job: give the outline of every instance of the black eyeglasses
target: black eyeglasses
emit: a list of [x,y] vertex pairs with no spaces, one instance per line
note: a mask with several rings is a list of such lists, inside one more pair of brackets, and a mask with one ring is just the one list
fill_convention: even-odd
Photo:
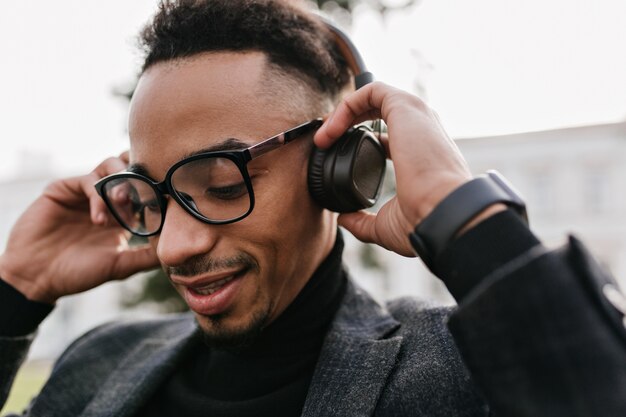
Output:
[[321,119],[314,119],[242,150],[208,152],[195,155],[177,162],[167,171],[164,181],[157,183],[142,175],[132,172],[124,172],[110,175],[102,179],[95,184],[96,189],[113,215],[121,225],[133,234],[139,236],[152,236],[160,232],[164,222],[167,203],[165,195],[169,195],[194,218],[209,224],[224,224],[236,222],[248,216],[254,208],[254,195],[251,181],[247,168],[248,162],[320,127],[323,123]]

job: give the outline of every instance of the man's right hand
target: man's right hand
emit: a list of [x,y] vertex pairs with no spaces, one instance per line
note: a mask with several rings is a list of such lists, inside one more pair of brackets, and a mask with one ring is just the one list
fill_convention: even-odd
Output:
[[62,296],[86,291],[108,281],[123,279],[137,272],[158,266],[158,260],[152,246],[128,247],[127,242],[128,235],[110,215],[106,206],[95,190],[94,183],[105,176],[125,169],[128,161],[126,152],[118,158],[108,158],[88,175],[55,181],[46,188],[43,193],[20,217],[11,231],[5,251],[0,257],[0,277],[30,299],[51,304]]
[[340,214],[338,223],[364,242],[374,243],[404,256],[415,256],[408,235],[450,192],[472,179],[469,167],[453,140],[448,137],[435,112],[416,96],[380,82],[374,82],[346,95],[335,110],[316,133],[314,139],[317,146],[327,148],[333,143],[351,126],[367,120],[382,118],[388,126],[388,135],[383,143],[387,145],[389,156],[393,163],[396,182],[396,195],[384,204],[376,214],[364,211]]

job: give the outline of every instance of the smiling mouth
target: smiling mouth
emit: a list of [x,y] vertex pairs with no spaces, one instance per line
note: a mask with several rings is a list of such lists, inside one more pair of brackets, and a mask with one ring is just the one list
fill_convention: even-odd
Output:
[[238,273],[217,281],[216,281],[204,286],[188,287],[191,291],[200,295],[210,295],[216,292],[220,289],[226,284],[242,274],[244,271]]
[[250,270],[249,268],[244,268],[240,270],[222,274],[214,278],[220,278],[212,281],[207,277],[191,282],[182,283],[177,279],[173,280],[181,286],[181,294],[191,310],[198,314],[205,316],[209,316],[222,313],[226,311],[235,303],[238,296],[242,290],[245,277]]
[[217,280],[208,282],[205,279],[187,283],[182,282],[178,282],[178,280],[174,280],[175,284],[177,282],[183,286],[190,295],[197,297],[210,297],[229,287],[230,285],[235,283],[232,281],[237,281],[249,272],[251,268],[244,268],[233,272],[228,275],[222,274],[221,278]]

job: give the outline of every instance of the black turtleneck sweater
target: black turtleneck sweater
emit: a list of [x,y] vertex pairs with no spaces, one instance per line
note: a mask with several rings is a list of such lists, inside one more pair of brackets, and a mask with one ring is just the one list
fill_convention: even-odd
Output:
[[[341,267],[342,240],[340,235],[331,253],[294,301],[279,318],[264,330],[255,344],[245,351],[233,352],[210,349],[203,344],[200,337],[193,343],[174,374],[160,386],[140,411],[139,416],[288,416],[300,415],[325,334],[345,292],[346,277]],[[537,244],[537,240],[515,214],[508,210],[485,220],[452,243],[435,262],[441,277],[457,300],[461,300],[481,283],[482,278]],[[53,306],[29,300],[0,278],[0,336],[7,337],[21,336],[33,332],[51,310]]]
[[340,234],[330,254],[317,270],[296,298],[275,321],[265,328],[254,342],[245,348],[234,351],[222,350],[206,346],[200,336],[192,345],[174,374],[160,386],[140,412],[138,416],[210,416],[214,417],[231,416],[243,417],[248,416],[297,416],[301,413],[325,335],[345,293],[346,279],[341,262],[343,243]]

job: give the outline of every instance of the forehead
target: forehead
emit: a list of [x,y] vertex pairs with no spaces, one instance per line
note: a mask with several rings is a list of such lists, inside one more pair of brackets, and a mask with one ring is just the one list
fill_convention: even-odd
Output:
[[289,96],[287,91],[281,91],[280,83],[273,83],[268,75],[265,54],[258,52],[235,53],[226,52],[202,54],[192,58],[157,64],[146,71],[141,77],[132,100],[129,118],[129,133],[131,142],[130,163],[137,163],[146,167],[153,177],[161,176],[169,167],[185,155],[217,145],[231,138],[252,144],[306,120],[310,115],[305,102],[296,104],[303,101],[301,95]]

